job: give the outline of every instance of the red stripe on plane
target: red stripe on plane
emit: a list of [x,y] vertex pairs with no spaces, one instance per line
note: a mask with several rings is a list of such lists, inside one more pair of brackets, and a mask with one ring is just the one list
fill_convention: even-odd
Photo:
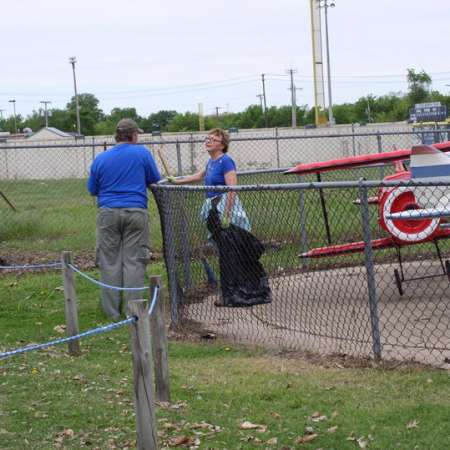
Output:
[[[355,167],[368,165],[378,163],[386,163],[410,159],[412,149],[403,149],[383,153],[369,154],[331,160],[328,161],[300,164],[292,168],[285,172],[291,174],[306,174],[345,169]],[[444,152],[450,151],[450,140],[442,143],[433,144],[433,147]]]

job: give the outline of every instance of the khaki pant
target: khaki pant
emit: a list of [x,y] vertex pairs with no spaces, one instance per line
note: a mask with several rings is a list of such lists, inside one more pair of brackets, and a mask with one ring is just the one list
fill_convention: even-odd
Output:
[[[119,287],[143,287],[146,267],[150,260],[149,235],[148,214],[147,209],[135,208],[99,208],[97,216],[97,264],[101,272],[101,281],[106,284]],[[131,299],[145,298],[147,294],[145,290],[139,291],[119,291],[107,288],[102,288],[101,297],[101,305],[106,315],[114,319],[118,319],[121,313],[126,314],[127,301]]]

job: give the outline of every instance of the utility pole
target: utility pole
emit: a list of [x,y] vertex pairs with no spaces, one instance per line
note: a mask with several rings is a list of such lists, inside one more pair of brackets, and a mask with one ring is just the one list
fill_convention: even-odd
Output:
[[3,111],[7,111],[3,109],[0,109],[0,120],[3,120]]
[[70,57],[68,62],[72,65],[73,73],[74,88],[75,96],[76,110],[77,130],[78,135],[81,135],[80,117],[79,104],[78,99],[77,88],[75,70],[76,57]]
[[219,110],[223,108],[216,106],[215,108],[216,114],[217,119],[219,116]]
[[264,112],[265,127],[268,128],[267,108],[266,98],[265,85],[265,74],[263,74],[261,75],[262,79],[262,83],[263,93],[262,92],[263,98],[264,107],[263,114]]
[[296,123],[296,99],[294,82],[293,75],[293,74],[297,71],[293,69],[289,69],[288,72],[290,75],[290,80],[291,100],[292,111],[291,118],[291,126],[292,128],[296,128],[297,124]]
[[329,126],[333,126],[335,123],[333,115],[332,106],[332,99],[331,76],[330,58],[329,51],[329,46],[328,23],[328,8],[330,7],[332,8],[336,6],[333,0],[328,5],[328,0],[317,0],[320,8],[324,8],[325,28],[326,45],[327,63],[328,87],[328,101],[329,105],[328,110],[329,122]]
[[41,104],[44,104],[45,112],[45,127],[48,128],[48,115],[47,104],[51,104],[51,101],[40,101]]
[[371,115],[370,104],[369,97],[367,97],[367,109],[368,123],[371,123]]
[[13,99],[8,101],[11,103],[13,103],[13,108],[14,126],[14,133],[17,134],[17,128],[16,113],[16,109],[15,107],[16,101],[17,100]]

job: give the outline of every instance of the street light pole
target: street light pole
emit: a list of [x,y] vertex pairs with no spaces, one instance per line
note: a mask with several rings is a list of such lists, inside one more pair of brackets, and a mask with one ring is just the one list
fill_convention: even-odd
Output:
[[329,46],[328,23],[328,7],[336,7],[333,0],[329,5],[327,0],[317,0],[320,8],[324,8],[325,28],[326,47],[327,63],[328,85],[328,96],[329,106],[328,110],[329,122],[329,126],[333,126],[335,123],[332,108],[333,104],[332,103],[332,98],[331,75],[330,57],[329,50]]
[[69,61],[72,66],[73,72],[74,88],[75,96],[76,110],[77,130],[78,135],[81,135],[80,117],[79,106],[76,80],[75,69],[76,57],[71,57],[70,56]]
[[48,128],[48,117],[47,104],[51,104],[51,101],[40,101],[41,104],[44,104],[45,110],[45,127]]
[[264,112],[263,103],[263,94],[259,94],[256,96],[260,99],[260,103],[261,111]]
[[296,123],[296,96],[293,75],[293,74],[297,71],[293,69],[289,69],[288,72],[290,75],[290,88],[289,88],[291,92],[291,126],[292,128],[296,128],[297,124]]
[[13,99],[8,101],[11,103],[13,103],[13,108],[14,126],[14,133],[17,134],[17,128],[16,113],[16,109],[15,107],[16,101],[17,100]]

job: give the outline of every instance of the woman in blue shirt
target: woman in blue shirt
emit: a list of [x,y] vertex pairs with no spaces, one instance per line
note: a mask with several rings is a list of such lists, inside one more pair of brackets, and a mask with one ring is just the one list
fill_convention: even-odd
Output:
[[[205,168],[192,175],[176,179],[172,177],[168,178],[169,182],[176,184],[187,184],[204,180],[205,186],[235,186],[237,183],[236,165],[232,158],[227,154],[230,140],[228,133],[221,129],[213,129],[209,133],[205,140],[205,148],[208,153],[210,158],[207,163]],[[213,199],[221,216],[222,225],[226,227],[231,223],[250,231],[250,224],[246,214],[235,192],[231,191],[224,193],[211,191],[207,191],[205,200],[200,214],[203,220],[206,221],[210,208],[211,210]]]

